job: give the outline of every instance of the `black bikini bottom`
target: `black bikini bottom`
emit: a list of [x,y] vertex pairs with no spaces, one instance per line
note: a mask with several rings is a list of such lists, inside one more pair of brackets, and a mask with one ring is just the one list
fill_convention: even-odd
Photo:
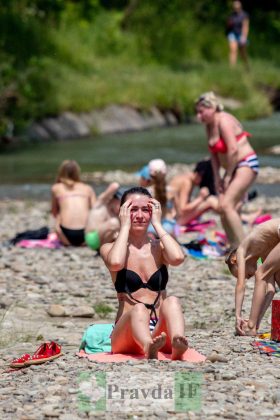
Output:
[[84,229],[70,229],[66,228],[61,225],[60,226],[60,227],[63,233],[70,243],[71,245],[75,246],[79,246],[83,244],[85,240],[85,234]]

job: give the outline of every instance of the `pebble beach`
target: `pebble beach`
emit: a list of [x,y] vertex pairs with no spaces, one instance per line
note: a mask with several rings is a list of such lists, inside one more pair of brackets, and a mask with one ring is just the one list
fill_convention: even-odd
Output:
[[[252,337],[234,337],[234,293],[235,281],[230,275],[222,259],[197,260],[187,257],[181,266],[170,269],[170,278],[167,294],[179,297],[183,307],[186,324],[186,332],[190,346],[210,359],[202,363],[151,361],[140,360],[111,364],[99,363],[76,357],[85,327],[93,323],[114,322],[117,305],[115,293],[109,274],[100,257],[88,248],[26,249],[2,246],[0,250],[0,417],[6,419],[37,420],[51,418],[66,420],[85,418],[154,419],[159,418],[190,419],[244,419],[275,418],[280,416],[280,400],[279,381],[280,377],[279,358],[261,355],[252,345]],[[81,406],[81,378],[85,375],[89,378],[100,372],[112,374],[121,381],[133,382],[137,387],[146,386],[162,374],[168,378],[180,373],[198,373],[201,378],[201,403],[198,410],[181,411],[170,408],[164,412],[156,399],[144,410],[137,410],[137,405],[126,413],[124,405],[120,404],[116,412],[97,410]],[[16,233],[46,225],[51,226],[49,202],[41,201],[3,199],[0,203],[0,220],[1,242],[12,238]],[[45,364],[14,370],[9,368],[9,362],[24,353],[33,353],[42,342],[52,340],[62,345],[63,356]],[[279,217],[280,198],[261,196],[246,205],[246,212],[260,208],[274,217]],[[248,281],[245,303],[245,314],[249,314],[254,281]],[[261,326],[262,331],[270,331],[270,321],[271,313],[269,309]],[[181,239],[186,242],[194,237],[186,233]],[[64,316],[58,316],[60,309]]]

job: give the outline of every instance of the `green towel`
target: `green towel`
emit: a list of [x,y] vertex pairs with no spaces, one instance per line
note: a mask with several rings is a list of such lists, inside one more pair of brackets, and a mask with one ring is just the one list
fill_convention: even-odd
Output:
[[111,352],[111,341],[110,336],[112,332],[114,324],[91,324],[86,330],[82,338],[82,342],[80,346],[80,350],[84,350],[87,354],[88,353]]

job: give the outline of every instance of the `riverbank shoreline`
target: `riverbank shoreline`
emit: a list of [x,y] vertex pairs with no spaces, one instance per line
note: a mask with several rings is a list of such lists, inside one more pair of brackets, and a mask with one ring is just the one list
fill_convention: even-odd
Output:
[[[0,200],[15,200],[34,199],[40,201],[48,200],[50,197],[51,183],[37,183],[26,182],[19,184],[15,183],[11,184],[0,184]],[[121,170],[116,170],[114,171],[100,171],[86,172],[82,173],[82,180],[92,186],[95,190],[97,194],[101,193],[110,182],[117,182],[124,187],[130,187],[138,184],[139,178],[136,172],[129,172]],[[252,186],[251,190],[256,190],[259,195],[265,194],[269,197],[278,197],[280,189],[280,168],[262,167],[255,184]],[[175,175],[190,171],[194,168],[195,164],[190,165],[177,163],[173,165],[168,165],[168,174],[167,179],[169,180]]]

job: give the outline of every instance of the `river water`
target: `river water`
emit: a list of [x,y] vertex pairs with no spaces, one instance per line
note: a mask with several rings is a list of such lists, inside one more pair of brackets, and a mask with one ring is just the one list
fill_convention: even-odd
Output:
[[[84,172],[96,171],[105,171],[111,169],[122,169],[128,171],[136,170],[151,159],[160,157],[168,163],[193,163],[207,155],[206,138],[203,125],[194,124],[186,124],[170,128],[163,128],[140,132],[110,135],[96,136],[88,139],[59,142],[55,141],[46,143],[27,143],[21,146],[15,146],[0,152],[0,196],[9,189],[25,191],[28,196],[34,189],[34,184],[46,184],[46,188],[54,180],[57,169],[63,159],[76,159]],[[268,152],[269,147],[280,144],[280,113],[275,113],[271,117],[243,123],[245,129],[253,134],[251,142],[258,154],[262,166],[272,166],[280,168],[280,156],[276,156]],[[43,191],[45,187],[41,185],[38,191]]]

